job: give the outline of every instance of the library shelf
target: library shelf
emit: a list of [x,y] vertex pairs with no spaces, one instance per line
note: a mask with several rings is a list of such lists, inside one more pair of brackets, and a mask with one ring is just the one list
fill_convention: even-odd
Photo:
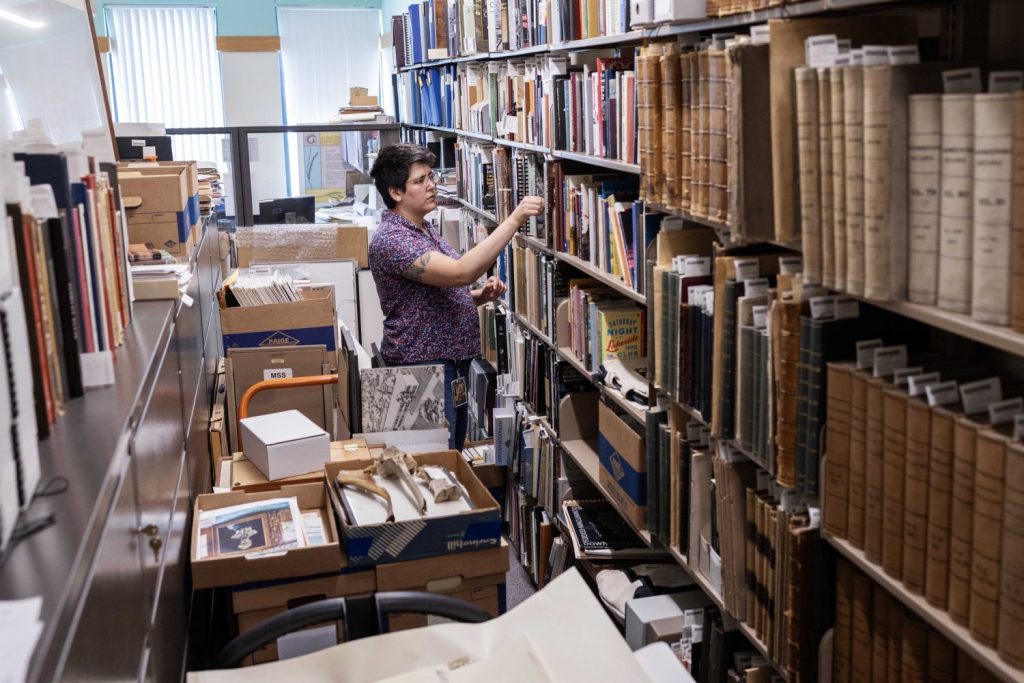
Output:
[[624,173],[639,174],[640,170],[639,164],[633,164],[619,160],[607,159],[586,154],[553,149],[549,152],[554,158],[575,161]]
[[644,31],[636,30],[625,33],[601,36],[553,44],[549,48],[549,52],[560,52],[582,50],[616,46],[640,42],[644,37]]
[[547,254],[554,255],[555,253],[553,249],[549,247],[539,239],[535,237],[528,236],[521,233],[517,236],[523,243],[533,250],[542,252]]
[[545,154],[550,153],[550,149],[543,146],[495,137],[491,140],[496,144],[497,144],[536,153]]
[[528,321],[526,317],[515,311],[511,311],[516,320],[532,334],[535,336],[548,346],[552,347],[552,341],[549,336],[545,334]]
[[620,393],[607,386],[602,382],[596,380],[594,373],[589,372],[574,354],[569,347],[556,347],[556,351],[558,355],[591,381],[601,394],[617,405],[642,425],[646,424],[646,414],[647,410],[643,407],[625,399]]
[[730,227],[727,223],[704,217],[699,217],[684,211],[653,202],[648,202],[647,205],[650,209],[667,215],[680,217],[687,221],[710,227],[722,231],[730,231]]
[[504,59],[539,54],[549,52],[552,47],[548,44],[542,44],[513,50],[492,52],[488,53],[489,59]]
[[646,296],[627,286],[618,278],[600,270],[588,262],[566,253],[556,251],[554,254],[556,258],[583,272],[627,297],[640,304],[646,305]]
[[570,347],[564,346],[555,347],[557,352],[562,358],[562,359],[570,363],[578,371],[592,382],[594,382],[594,374],[587,370],[583,363],[575,356]]
[[950,312],[937,307],[904,301],[882,302],[861,297],[862,301],[873,306],[898,314],[977,342],[1017,355],[1024,355],[1024,334],[1007,327],[983,323],[975,320],[969,315]]
[[637,528],[625,515],[600,481],[600,463],[595,440],[576,439],[560,442],[563,449],[580,467],[606,500],[617,510],[625,521],[637,534],[647,546],[651,546],[652,538],[648,530]]
[[746,638],[771,665],[784,680],[788,681],[789,677],[787,672],[775,662],[771,658],[766,646],[748,624],[735,618],[727,609],[722,598],[716,591],[711,583],[700,571],[689,564],[687,556],[681,552],[677,546],[669,546],[668,549],[670,554],[675,560],[690,576],[698,586],[713,602],[716,606],[730,621],[735,623]]
[[653,25],[643,31],[645,39],[660,38],[764,23],[771,19],[799,17],[823,12],[828,8],[829,0],[809,0],[802,2],[718,17],[712,17],[697,19],[683,23]]
[[881,567],[869,561],[861,550],[857,549],[844,539],[838,538],[822,530],[822,535],[835,549],[865,574],[913,612],[946,637],[999,679],[1008,683],[1019,683],[1024,681],[1024,671],[1012,667],[1002,660],[995,649],[982,644],[975,640],[966,628],[955,623],[948,613],[929,604],[922,596],[911,593],[901,583],[885,573]]
[[458,129],[452,129],[452,132],[459,136],[466,137],[489,142],[495,142],[492,136],[488,134]]
[[453,195],[448,195],[448,196],[457,200],[463,207],[492,222],[497,223],[499,222],[496,215],[472,204],[463,198]]
[[427,130],[449,134],[455,134],[458,132],[453,129],[439,126],[435,126],[427,124],[411,123],[402,122],[400,125],[409,128]]

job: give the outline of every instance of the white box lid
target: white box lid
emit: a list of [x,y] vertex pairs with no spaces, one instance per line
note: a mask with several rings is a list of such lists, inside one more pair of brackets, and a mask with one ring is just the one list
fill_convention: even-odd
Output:
[[327,434],[324,430],[299,411],[295,409],[258,416],[245,418],[240,421],[255,437],[268,446],[315,437]]

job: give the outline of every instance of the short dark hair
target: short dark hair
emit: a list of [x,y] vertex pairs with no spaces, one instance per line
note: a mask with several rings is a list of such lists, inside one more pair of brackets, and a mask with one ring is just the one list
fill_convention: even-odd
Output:
[[404,189],[408,179],[410,167],[417,163],[423,163],[433,167],[436,157],[430,150],[425,147],[409,143],[399,143],[386,146],[380,150],[369,175],[374,179],[376,188],[381,195],[388,209],[394,209],[395,203],[389,193],[389,188]]

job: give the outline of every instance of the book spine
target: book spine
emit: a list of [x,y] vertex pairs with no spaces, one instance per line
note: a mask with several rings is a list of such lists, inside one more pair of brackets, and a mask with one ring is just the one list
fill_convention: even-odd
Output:
[[1005,495],[1003,512],[1002,561],[1000,571],[1000,589],[998,633],[998,653],[1003,660],[1018,668],[1024,668],[1024,449],[1018,444],[1013,444],[1007,449],[1005,467]]
[[727,119],[729,106],[728,95],[730,86],[731,68],[727,53],[723,50],[709,50],[708,55],[708,75],[706,119],[707,160],[708,174],[707,214],[710,219],[725,222],[727,217],[729,185],[728,180],[728,141],[729,133]]
[[898,389],[886,390],[883,397],[884,461],[883,488],[883,530],[882,565],[886,573],[898,579],[902,578],[903,564],[903,531],[904,461],[906,453],[907,396]]
[[911,302],[934,306],[937,300],[939,231],[939,203],[941,184],[942,102],[941,95],[912,95],[909,99],[909,196],[909,227],[908,298]]
[[819,120],[817,70],[807,67],[799,67],[794,70],[795,84],[797,152],[799,187],[799,211],[802,248],[804,281],[811,284],[820,284],[822,280],[823,257],[822,247],[820,189]]
[[965,417],[956,420],[954,428],[953,451],[954,455],[950,539],[948,611],[955,622],[963,626],[969,624],[971,593],[971,572],[973,549],[974,509],[977,424]]
[[976,95],[974,105],[974,131],[973,242],[972,317],[978,321],[1001,325],[1009,325],[1012,275],[1011,228],[1013,116],[1013,96],[1009,94]]
[[827,428],[829,436],[828,459],[825,486],[825,497],[827,501],[825,507],[824,529],[829,533],[841,538],[846,538],[849,524],[850,434],[851,408],[850,403],[851,385],[850,366],[845,364],[829,364],[827,379]]
[[1011,324],[1015,331],[1024,332],[1024,92],[1016,94],[1014,100],[1013,165],[1012,226],[1012,274],[1013,280],[1011,290]]
[[822,258],[821,267],[821,279],[824,286],[835,289],[834,210],[834,175],[832,145],[833,141],[832,122],[832,105],[831,94],[832,84],[829,68],[817,69],[818,107],[818,151],[819,185],[818,192],[820,212],[821,249]]
[[902,681],[902,645],[905,621],[905,610],[899,600],[891,599],[889,603],[889,644],[887,656],[887,672],[882,680],[889,681]]
[[833,639],[833,683],[850,683],[852,662],[852,643],[853,585],[855,572],[852,565],[841,559],[836,565],[836,580],[835,629]]
[[846,290],[858,296],[864,294],[864,203],[863,88],[863,67],[845,67],[843,75],[845,178],[846,212]]
[[942,139],[941,172],[939,273],[937,302],[941,308],[960,313],[969,313],[971,301],[971,270],[973,239],[972,228],[974,153],[974,118],[973,95],[942,95]]
[[903,620],[900,677],[900,682],[915,683],[928,681],[928,626],[915,615],[906,614]]
[[678,49],[666,49],[665,53],[659,57],[664,125],[662,132],[662,144],[664,151],[665,184],[659,202],[671,208],[677,208],[679,204],[677,192],[679,187],[679,146],[678,142],[680,127],[680,92],[681,86],[680,63]]
[[969,629],[975,639],[991,647],[998,646],[999,594],[999,584],[1003,519],[1006,448],[1006,439],[997,433],[986,430],[979,433],[976,445],[976,466],[974,486],[974,521],[972,542],[973,552],[971,571],[971,593]]
[[853,546],[863,550],[865,538],[865,512],[867,428],[867,378],[864,373],[855,371],[851,373],[850,390],[850,433],[848,513],[846,537]]
[[927,680],[931,683],[956,683],[956,663],[958,652],[941,633],[932,628],[928,628],[927,660],[928,664]]
[[925,592],[927,556],[927,523],[928,517],[931,408],[922,400],[911,400],[907,402],[906,447],[904,470],[903,583],[911,591],[920,595]]
[[883,488],[884,458],[883,390],[884,386],[878,379],[868,382],[867,401],[867,419],[865,505],[864,551],[867,559],[879,565],[882,560],[883,522]]
[[889,617],[891,599],[886,592],[877,588],[873,591],[872,602],[872,623],[871,658],[870,681],[886,681],[891,640],[889,630],[890,615]]
[[680,209],[685,211],[690,210],[693,190],[692,151],[693,102],[692,97],[694,73],[696,66],[696,57],[693,51],[680,54],[680,89],[679,104],[680,108],[679,151],[680,162],[678,200]]
[[872,667],[872,635],[871,620],[873,585],[868,577],[858,572],[853,580],[852,621],[851,667],[851,682],[871,681]]
[[931,419],[928,512],[927,523],[928,545],[925,596],[930,605],[943,609],[947,608],[949,595],[949,564],[953,475],[954,415],[946,410],[934,410]]
[[834,67],[829,70],[831,81],[830,96],[831,100],[832,162],[832,180],[834,287],[839,290],[845,290],[847,285],[846,222],[846,181],[844,174],[846,165],[845,156],[845,102],[844,67]]

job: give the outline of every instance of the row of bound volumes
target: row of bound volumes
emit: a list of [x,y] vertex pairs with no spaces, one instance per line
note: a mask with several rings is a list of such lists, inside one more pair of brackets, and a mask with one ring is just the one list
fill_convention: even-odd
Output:
[[940,633],[906,610],[902,604],[843,559],[836,566],[835,607],[835,628],[833,644],[833,667],[832,680],[836,683],[883,680],[917,682],[933,681],[951,683],[989,683],[999,680],[964,652],[959,650]]
[[895,371],[876,348],[873,360],[861,353],[858,362],[835,363],[828,366],[828,422],[829,446],[825,493],[825,529],[859,549],[910,592],[923,596],[931,605],[947,611],[955,622],[968,628],[975,640],[999,650],[999,656],[1012,665],[1024,669],[1022,630],[1024,615],[1015,599],[1024,580],[1024,540],[1019,522],[1024,501],[1021,474],[1024,470],[1024,446],[1015,438],[1014,419],[1024,411],[1021,385],[1001,378],[991,369],[969,357],[928,356],[904,358]]
[[767,240],[773,236],[770,136],[765,131],[765,113],[769,107],[769,46],[741,36],[729,41],[710,41],[696,48],[683,47],[676,43],[654,43],[640,49],[637,59],[637,142],[641,172],[641,198],[693,216],[729,225],[735,241]]
[[644,356],[646,348],[646,311],[631,300],[625,299],[615,291],[590,278],[569,280],[568,319],[569,340],[560,340],[560,346],[568,342],[568,349],[591,374],[596,373],[604,362],[612,358],[636,358]]
[[455,90],[456,70],[454,66],[442,66],[396,74],[400,118],[404,123],[450,128],[454,125],[453,112],[456,94]]

